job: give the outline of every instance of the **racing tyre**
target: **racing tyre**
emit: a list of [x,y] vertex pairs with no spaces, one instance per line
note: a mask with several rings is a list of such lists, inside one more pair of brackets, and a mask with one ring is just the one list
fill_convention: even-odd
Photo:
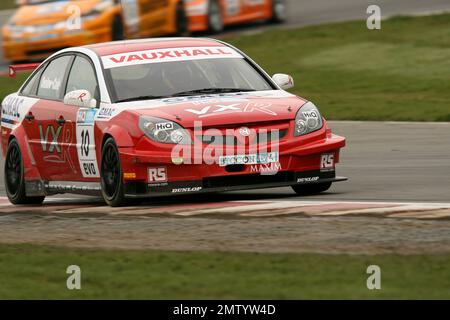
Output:
[[317,194],[323,192],[327,190],[331,187],[332,183],[333,182],[327,182],[323,183],[312,184],[300,185],[293,185],[292,188],[297,194],[302,195],[312,195]]
[[218,0],[212,0],[209,2],[208,11],[208,28],[210,32],[214,34],[222,32],[224,28],[224,25],[223,18],[220,5]]
[[176,10],[176,35],[179,36],[185,36],[189,35],[188,24],[188,20],[183,2],[181,2],[177,5]]
[[286,19],[287,12],[286,5],[286,1],[284,0],[273,0],[272,5],[272,22],[277,23],[281,23],[285,21]]
[[123,40],[124,38],[124,30],[122,20],[120,16],[115,16],[112,23],[112,33],[111,35],[112,41]]
[[44,200],[46,196],[32,197],[27,197],[25,191],[25,185],[23,164],[22,157],[19,145],[17,141],[14,138],[10,143],[8,147],[5,163],[4,171],[5,183],[5,187],[8,199],[13,204],[41,204]]
[[100,174],[101,186],[101,192],[104,199],[107,204],[114,207],[124,205],[126,201],[124,193],[124,185],[122,177],[123,176],[118,149],[114,139],[108,138],[103,147],[102,154]]

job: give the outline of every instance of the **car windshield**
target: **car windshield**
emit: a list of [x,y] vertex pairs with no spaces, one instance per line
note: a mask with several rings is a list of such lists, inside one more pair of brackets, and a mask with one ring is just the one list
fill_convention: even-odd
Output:
[[243,58],[231,58],[217,59],[210,59],[165,62],[123,66],[105,70],[111,80],[116,102],[177,96],[183,96],[205,94],[237,92],[270,90],[274,89],[267,79]]

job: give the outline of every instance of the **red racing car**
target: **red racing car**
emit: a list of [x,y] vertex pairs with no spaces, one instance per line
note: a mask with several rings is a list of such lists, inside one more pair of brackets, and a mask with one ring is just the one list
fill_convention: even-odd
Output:
[[128,199],[173,194],[290,186],[299,194],[312,194],[327,190],[333,182],[346,179],[335,175],[335,165],[339,160],[339,151],[345,144],[345,138],[333,134],[314,104],[285,91],[293,86],[292,77],[276,73],[272,78],[241,51],[225,43],[210,39],[173,38],[134,40],[106,43],[64,49],[54,54],[39,65],[11,66],[11,76],[18,69],[36,68],[17,93],[9,94],[2,102],[1,143],[5,161],[5,185],[8,198],[14,204],[41,203],[46,196],[61,193],[101,194],[110,206],[126,204]]

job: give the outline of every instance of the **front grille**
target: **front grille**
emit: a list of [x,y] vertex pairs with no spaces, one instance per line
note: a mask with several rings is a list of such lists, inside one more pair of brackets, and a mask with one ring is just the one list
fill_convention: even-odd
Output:
[[212,177],[203,179],[203,188],[213,188],[226,187],[241,186],[261,184],[269,184],[276,183],[291,182],[295,180],[295,173],[291,171],[282,171],[284,172],[279,172],[273,175],[249,174],[247,175],[235,175],[219,177]]
[[[225,135],[226,136],[218,135],[204,135],[202,136],[196,136],[197,139],[202,141],[205,145],[214,145],[233,146],[242,145],[238,140],[237,136]],[[276,138],[275,134],[272,136],[269,131],[268,133],[259,133],[251,140],[249,144],[253,145],[254,144],[269,144],[272,140],[272,138]],[[288,131],[287,129],[283,129],[278,131],[279,134],[278,139],[280,140],[285,137]],[[248,142],[248,137],[247,140]]]

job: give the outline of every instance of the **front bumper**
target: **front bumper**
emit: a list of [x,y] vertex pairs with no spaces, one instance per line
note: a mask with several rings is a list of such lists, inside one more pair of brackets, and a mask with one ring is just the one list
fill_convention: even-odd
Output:
[[[189,164],[176,164],[169,150],[160,150],[152,152],[144,152],[131,148],[119,148],[124,178],[126,195],[130,197],[144,197],[168,194],[211,192],[291,186],[292,185],[343,181],[347,178],[336,176],[335,166],[339,161],[340,149],[345,146],[345,138],[330,133],[323,139],[316,140],[300,145],[294,141],[281,144],[279,150],[279,158],[276,163],[265,165],[256,165],[246,164],[221,166],[216,162],[208,165],[204,162],[197,164],[193,161]],[[323,164],[324,156],[330,157],[334,160],[330,167],[324,168]]]
[[125,192],[126,196],[131,198],[142,197],[170,195],[188,193],[197,193],[218,192],[268,188],[283,187],[287,186],[346,181],[347,177],[339,177],[335,175],[335,171],[323,172],[318,170],[300,172],[286,171],[279,172],[273,175],[262,175],[258,174],[244,175],[234,175],[219,177],[202,178],[202,180],[186,181],[179,181],[156,184],[149,184],[142,182],[129,182],[125,184]]

